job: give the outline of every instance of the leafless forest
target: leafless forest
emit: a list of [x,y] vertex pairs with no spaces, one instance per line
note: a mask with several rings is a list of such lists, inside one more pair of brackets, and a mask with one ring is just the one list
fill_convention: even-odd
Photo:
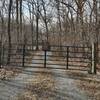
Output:
[[[100,100],[100,0],[0,0],[0,100]],[[71,67],[75,69],[71,71]],[[11,65],[12,62],[16,65]],[[44,67],[46,68],[41,68],[41,66]],[[63,67],[65,69],[62,71]],[[11,94],[14,92],[16,94]]]
[[94,41],[97,42],[99,42],[100,26],[100,1],[98,0],[0,0],[0,42],[1,40],[2,44],[6,44],[8,43],[10,47],[11,45],[11,43],[16,43],[18,44],[26,42],[27,43],[32,43],[32,44],[40,42],[44,40],[48,41],[52,44],[69,45],[69,44],[74,45],[86,44],[87,45]]

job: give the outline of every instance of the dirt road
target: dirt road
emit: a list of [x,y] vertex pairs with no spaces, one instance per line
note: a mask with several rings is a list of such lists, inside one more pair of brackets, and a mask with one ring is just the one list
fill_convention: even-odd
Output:
[[[26,68],[16,77],[10,80],[0,80],[0,100],[15,100],[14,98],[19,94],[27,90],[26,85],[27,83],[28,85],[28,80],[31,79],[35,79],[36,76],[40,73],[41,73],[41,70],[45,72],[44,73],[48,70],[49,74],[51,74],[53,78],[55,81],[55,85],[54,89],[50,95],[46,100],[89,100],[87,94],[83,91],[78,88],[76,83],[74,82],[76,82],[75,78],[72,78],[68,76],[66,70],[57,69],[47,69],[39,68],[29,67],[27,68]],[[39,98],[38,96],[38,100],[44,100],[43,98]],[[54,67],[53,65],[51,66],[51,65],[48,67]],[[42,52],[39,52],[36,54],[40,53]],[[34,61],[33,59],[32,63]]]

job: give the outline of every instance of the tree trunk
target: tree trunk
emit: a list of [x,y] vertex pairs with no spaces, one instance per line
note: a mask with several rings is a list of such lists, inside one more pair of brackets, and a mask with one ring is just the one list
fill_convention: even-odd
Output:
[[24,42],[22,36],[23,38],[22,29],[22,0],[20,0],[20,41],[19,39],[20,43],[23,43]]
[[7,61],[8,65],[10,61],[10,57],[11,49],[10,51],[11,47],[11,28],[10,30],[11,26],[10,24],[11,20],[11,12],[12,4],[12,0],[9,1],[9,5],[8,18],[8,59]]
[[39,47],[39,4],[37,0],[37,3],[36,12],[37,10],[36,15],[36,50],[40,49],[39,48],[38,45]]
[[19,45],[19,13],[18,6],[19,8],[18,4],[18,0],[16,0],[16,22],[17,26],[16,24],[17,28],[16,30],[17,32],[17,45]]

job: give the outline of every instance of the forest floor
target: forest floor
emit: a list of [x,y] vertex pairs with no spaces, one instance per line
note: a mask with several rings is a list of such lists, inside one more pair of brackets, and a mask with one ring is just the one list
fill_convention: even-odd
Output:
[[[40,68],[28,67],[24,69],[21,69],[21,71],[17,71],[16,76],[14,73],[14,76],[15,77],[10,77],[2,79],[2,77],[1,76],[0,83],[0,100],[100,100],[100,75],[90,75],[86,72],[73,70],[69,70],[67,71],[62,69],[44,68]],[[54,67],[53,65],[51,66],[50,64],[50,67]],[[42,52],[37,52],[37,54],[40,53]],[[32,63],[34,61],[33,59]],[[11,71],[7,72],[9,73]],[[13,74],[11,74],[11,76],[13,75]]]

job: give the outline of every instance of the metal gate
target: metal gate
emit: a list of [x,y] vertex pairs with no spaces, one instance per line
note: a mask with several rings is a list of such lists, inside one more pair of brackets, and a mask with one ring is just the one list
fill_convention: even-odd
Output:
[[24,53],[23,62],[23,66],[24,66],[28,67],[26,66],[39,67],[48,68],[63,69],[68,69],[83,70],[89,70],[91,66],[92,60],[92,54],[91,47],[87,47],[75,46],[59,46],[54,45],[50,46],[50,49],[43,49],[42,51],[42,47],[39,48],[41,49],[37,51],[32,49],[30,45],[30,47],[28,46],[26,46],[23,55]]
[[[36,68],[34,67],[39,68],[39,67],[42,68],[47,68],[64,69],[68,69],[79,70],[83,70],[87,71],[91,68],[92,60],[92,48],[90,47],[74,46],[62,46],[52,45],[48,48],[50,49],[43,49],[42,46],[39,46],[39,50],[35,50],[36,46],[32,46],[31,44],[25,44],[27,45],[20,44],[18,48],[17,48],[15,44],[13,44],[11,50],[10,59],[10,63],[8,64],[15,66],[19,66],[26,67],[30,66]],[[2,53],[4,54],[3,56],[3,60],[2,64],[5,64],[5,62],[4,62],[6,57],[5,57],[7,52]],[[5,50],[6,52],[6,49]]]

